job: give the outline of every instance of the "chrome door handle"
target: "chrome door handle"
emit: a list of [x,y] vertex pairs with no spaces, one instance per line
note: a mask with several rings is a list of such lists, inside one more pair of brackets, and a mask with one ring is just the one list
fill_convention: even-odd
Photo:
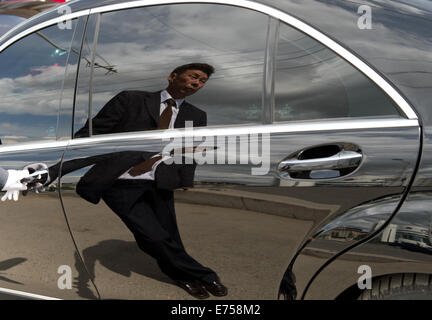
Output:
[[341,150],[340,152],[336,154],[329,157],[321,158],[309,159],[301,160],[297,158],[288,159],[280,162],[278,166],[278,170],[284,172],[297,172],[301,171],[324,170],[333,170],[350,168],[357,167],[360,163],[362,158],[362,154],[354,151]]

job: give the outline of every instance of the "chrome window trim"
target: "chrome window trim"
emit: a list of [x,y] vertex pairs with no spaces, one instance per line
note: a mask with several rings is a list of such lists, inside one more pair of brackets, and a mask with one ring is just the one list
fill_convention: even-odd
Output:
[[[0,43],[6,38],[11,34],[21,27],[22,26],[36,19],[45,14],[45,12],[43,11],[29,18],[23,20],[23,21],[16,25],[11,29],[1,36],[0,37]],[[70,2],[69,3],[65,3],[57,6],[55,8],[58,10],[66,6],[68,6],[72,3]],[[0,53],[2,50],[3,49],[0,49]],[[77,1],[72,1],[72,2],[76,2]],[[80,0],[76,0],[78,1]]]
[[0,46],[0,53],[6,49],[9,46],[15,42],[34,32],[53,25],[57,23],[62,22],[66,20],[71,20],[82,16],[87,15],[91,12],[88,8],[87,10],[78,11],[78,12],[65,15],[52,19],[36,25],[24,31],[13,37],[1,45]]
[[[92,122],[93,108],[93,101],[94,79],[94,73],[95,65],[94,67],[96,56],[97,44],[98,42],[100,29],[101,17],[100,13],[96,15],[96,24],[94,34],[93,44],[91,54],[91,66],[89,78],[89,98],[88,115],[89,135],[92,136],[93,134],[93,126]],[[75,118],[75,111],[72,117]],[[74,130],[74,124],[71,129]],[[71,136],[73,136],[73,131]]]
[[279,30],[280,21],[269,16],[268,28],[267,33],[266,48],[264,66],[264,75],[262,99],[262,113],[263,115],[262,119],[264,124],[270,124],[274,122],[275,102],[274,96],[275,86],[276,65],[278,44]]
[[40,141],[20,143],[8,145],[1,145],[0,148],[0,154],[4,153],[13,152],[17,152],[35,150],[41,150],[51,149],[66,148],[69,143],[69,140],[64,140],[60,141]]
[[384,79],[375,71],[364,62],[345,48],[319,31],[294,17],[277,9],[260,3],[252,2],[248,0],[158,0],[140,0],[138,1],[128,2],[119,4],[111,5],[90,9],[90,14],[144,6],[171,4],[204,3],[211,4],[222,4],[251,9],[263,13],[280,20],[298,29],[325,45],[358,69],[368,77],[392,98],[404,113],[408,119],[419,119],[413,109],[397,90]]
[[62,300],[62,299],[46,296],[30,293],[22,291],[15,290],[4,288],[0,288],[0,293],[4,293],[10,295],[27,298],[31,299],[42,300]]
[[418,119],[414,110],[400,93],[389,83],[374,70],[359,58],[336,42],[318,30],[286,13],[279,10],[260,3],[253,2],[248,0],[138,0],[117,4],[82,10],[77,12],[55,18],[34,26],[29,29],[22,32],[9,40],[0,46],[0,53],[11,44],[31,33],[56,23],[86,15],[96,13],[100,13],[117,10],[139,7],[170,4],[188,4],[199,3],[229,5],[246,8],[260,12],[280,20],[310,36],[338,54],[340,56],[346,60],[369,78],[393,99],[408,119]]
[[131,142],[145,140],[165,139],[168,141],[173,138],[190,137],[219,136],[236,136],[252,134],[269,134],[288,133],[349,130],[391,128],[414,127],[419,127],[419,121],[415,119],[392,118],[386,119],[368,119],[343,119],[315,120],[288,122],[264,125],[239,125],[206,127],[188,128],[146,131],[133,133],[123,133],[109,134],[98,136],[94,136],[87,138],[80,138],[69,140],[43,142],[39,141],[28,143],[6,145],[0,146],[0,155],[4,153],[62,148],[66,148],[70,146],[88,145],[106,143],[113,143],[126,140]]
[[134,133],[124,133],[110,134],[70,140],[69,146],[91,145],[94,144],[111,143],[128,141],[132,142],[137,141],[147,140],[166,139],[167,143],[172,138],[190,137],[219,136],[236,136],[252,134],[276,134],[325,131],[332,131],[387,128],[419,127],[419,122],[415,119],[382,119],[378,120],[374,119],[352,119],[317,121],[307,121],[287,123],[281,123],[265,125],[244,125],[240,126],[236,125],[231,126],[209,127],[186,128],[176,129],[147,131]]

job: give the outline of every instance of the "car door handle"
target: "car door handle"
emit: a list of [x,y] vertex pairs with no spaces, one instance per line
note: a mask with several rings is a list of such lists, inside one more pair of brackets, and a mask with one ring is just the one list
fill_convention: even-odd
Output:
[[278,170],[282,172],[297,172],[301,171],[324,170],[335,170],[342,169],[351,168],[359,166],[362,158],[362,154],[355,151],[342,150],[339,152],[329,157],[310,159],[306,159],[302,160],[297,158],[293,158],[281,161],[278,166]]

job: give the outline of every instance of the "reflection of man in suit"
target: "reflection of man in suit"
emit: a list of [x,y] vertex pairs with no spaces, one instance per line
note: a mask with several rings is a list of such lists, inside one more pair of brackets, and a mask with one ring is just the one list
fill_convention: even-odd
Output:
[[[152,158],[147,154],[137,165],[137,159],[132,160],[111,186],[101,192],[102,199],[122,220],[132,232],[140,248],[155,258],[162,271],[175,281],[190,294],[198,298],[207,298],[209,292],[217,296],[227,295],[227,288],[223,286],[215,272],[203,266],[187,254],[181,240],[176,221],[174,205],[173,191],[159,188],[161,181],[154,180],[170,179],[167,174],[162,174],[167,167],[157,155]],[[100,134],[185,127],[185,121],[192,121],[193,126],[206,126],[206,113],[185,101],[185,97],[193,94],[203,87],[214,70],[212,66],[206,64],[194,63],[178,67],[168,76],[169,85],[164,91],[154,93],[139,91],[123,91],[110,100],[92,120],[92,134]],[[190,187],[193,182],[193,172],[178,165],[180,170],[178,187]],[[89,122],[76,133],[74,137],[85,137],[89,135]],[[113,159],[112,163],[113,169],[120,161]],[[93,176],[103,174],[103,172],[94,172]],[[88,182],[80,185],[89,186]],[[124,154],[120,153],[121,158],[124,159]],[[137,152],[131,151],[135,157]],[[91,170],[98,169],[95,165]]]

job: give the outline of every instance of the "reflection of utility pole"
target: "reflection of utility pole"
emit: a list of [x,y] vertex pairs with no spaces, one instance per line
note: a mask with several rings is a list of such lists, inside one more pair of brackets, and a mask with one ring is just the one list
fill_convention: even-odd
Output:
[[[40,32],[36,32],[36,34],[46,41],[51,45],[61,51],[65,52],[69,51],[67,49],[63,48],[56,44]],[[98,64],[99,63],[94,63],[94,67],[97,68],[103,68],[107,70],[107,74],[111,72],[116,73],[117,73],[117,70],[116,70],[114,65],[109,65],[108,61],[106,66]],[[88,66],[90,66],[91,65],[91,61],[85,57],[81,57],[86,61]],[[79,52],[73,49],[71,49],[73,53],[79,55]],[[101,57],[98,55],[102,60],[107,61]]]
[[432,247],[432,215],[430,215],[429,229],[428,231],[429,245],[431,245]]

